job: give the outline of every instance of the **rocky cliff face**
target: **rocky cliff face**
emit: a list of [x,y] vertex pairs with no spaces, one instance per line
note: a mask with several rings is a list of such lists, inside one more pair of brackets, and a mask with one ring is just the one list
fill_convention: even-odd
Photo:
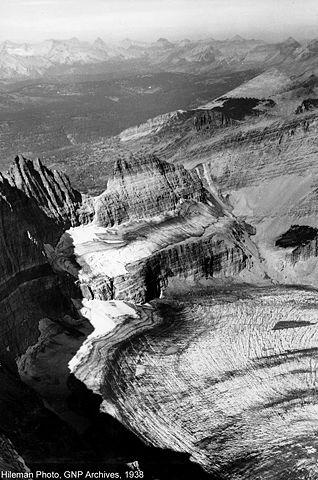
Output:
[[214,109],[210,110],[201,110],[195,113],[193,120],[194,127],[197,131],[201,130],[214,128],[218,128],[234,124],[234,120],[232,119],[221,110],[223,109]]
[[[217,232],[213,235],[190,241],[180,242],[162,249],[152,255],[143,261],[128,265],[129,278],[121,277],[114,282],[114,291],[119,293],[118,298],[127,298],[126,295],[136,301],[146,301],[160,297],[169,283],[170,279],[174,277],[203,279],[234,277],[247,267],[252,265],[250,252],[244,248],[243,242],[244,234],[240,228],[232,224],[225,227],[226,233]],[[231,232],[231,227],[237,234],[239,240],[235,239],[235,235]]]
[[276,240],[275,245],[281,248],[287,249],[286,259],[294,266],[300,261],[312,260],[318,256],[318,229],[313,227],[305,226],[292,225],[290,229],[282,235]]
[[240,86],[236,91],[230,92],[233,96],[220,98],[199,108],[186,110],[180,110],[161,115],[149,120],[145,123],[138,126],[129,128],[120,133],[118,137],[123,144],[128,143],[131,148],[135,142],[147,143],[151,137],[157,138],[157,143],[170,137],[171,140],[177,138],[182,144],[187,132],[191,132],[193,128],[197,131],[205,130],[209,129],[213,131],[222,128],[236,125],[238,121],[244,120],[247,117],[259,115],[275,106],[274,99],[264,98],[263,94],[260,98],[254,98],[248,95],[248,90],[240,90]]
[[[74,457],[77,448],[83,453],[83,447],[70,428],[44,407],[41,398],[20,381],[15,361],[32,345],[36,343],[39,336],[39,322],[48,317],[54,323],[67,325],[72,317],[76,319],[78,315],[67,293],[67,281],[54,274],[45,252],[46,245],[54,246],[65,229],[78,221],[77,211],[80,206],[80,195],[71,189],[68,179],[57,172],[52,173],[38,162],[34,163],[19,157],[8,173],[0,176],[0,271],[1,275],[0,290],[0,381],[1,385],[0,400],[0,410],[1,430],[13,443],[27,461],[37,461],[44,458],[57,457],[64,455]],[[11,471],[19,471],[19,461],[10,449],[10,445],[3,441],[1,453],[3,465],[13,462]],[[70,447],[73,441],[78,447]],[[75,286],[72,293],[76,295]]]
[[271,108],[275,107],[275,102],[271,99],[262,99],[247,97],[242,97],[232,98],[222,97],[216,101],[217,106],[210,109],[197,109],[194,113],[194,117],[193,122],[196,130],[209,129],[216,129],[222,127],[227,127],[235,125],[239,121],[244,120],[246,117],[258,115],[262,113],[262,109]]
[[[1,327],[1,342],[3,347],[12,349],[13,353],[22,353],[26,346],[38,336],[36,319],[51,315],[58,317],[62,310],[60,301],[55,303],[54,297],[59,288],[59,280],[53,273],[45,253],[45,244],[54,246],[65,229],[76,221],[77,211],[80,199],[71,188],[67,179],[56,171],[55,175],[37,162],[35,166],[24,158],[19,158],[9,172],[0,178],[0,217],[1,221],[0,242],[1,251],[0,266],[1,278],[0,293],[0,307],[2,311]],[[27,309],[23,307],[25,295],[29,300]]]
[[[316,201],[317,196],[318,174],[316,163],[316,155],[317,119],[315,113],[306,113],[284,122],[263,122],[257,130],[254,125],[234,133],[230,137],[205,145],[205,152],[201,150],[201,159],[205,157],[206,161],[198,164],[197,171],[203,181],[208,183],[210,178],[220,186],[222,194],[228,198],[229,203],[233,205],[233,214],[245,218],[247,222],[255,226],[257,231],[255,239],[261,254],[266,260],[269,269],[268,274],[279,281],[300,282],[317,285],[317,276],[309,262],[301,267],[301,271],[293,272],[288,266],[290,259],[286,252],[275,247],[277,237],[287,231],[294,224],[302,226],[318,227]],[[307,248],[307,258],[310,251],[314,252],[314,245],[312,250]]]
[[[314,141],[317,129],[317,120],[315,115],[309,115],[305,118],[289,120],[285,122],[277,122],[267,119],[258,125],[251,125],[246,128],[231,131],[221,139],[211,139],[201,153],[204,160],[203,164],[207,164],[213,176],[224,191],[232,189],[234,190],[253,185],[259,182],[259,174],[261,174],[263,182],[284,175],[298,174],[303,169],[313,165],[315,152]],[[193,150],[189,165],[200,164],[199,155]]]
[[294,249],[290,255],[288,257],[293,265],[295,265],[300,261],[308,260],[312,260],[314,258],[318,257],[318,239],[317,237],[312,240],[305,243],[305,244],[298,247]]
[[172,165],[161,161],[154,155],[136,156],[125,159],[121,159],[115,162],[113,175],[109,180],[106,191],[97,200],[95,206],[96,211],[95,220],[98,226],[111,227],[125,222],[153,217],[157,215],[170,213],[175,211],[182,200],[204,201],[204,197],[207,193],[196,174],[189,172],[182,167]]
[[318,108],[318,99],[316,98],[308,98],[310,99],[305,99],[297,108],[295,112],[297,114],[303,113],[307,111],[313,110],[317,108]]
[[41,210],[45,213],[47,217],[52,218],[56,223],[61,224],[65,227],[78,225],[79,221],[79,211],[82,201],[82,197],[80,193],[72,188],[68,177],[62,172],[56,170],[52,171],[45,167],[39,159],[33,162],[21,156],[17,156],[13,165],[3,177],[8,180],[10,185],[20,190],[29,198],[33,199]]
[[11,442],[4,436],[0,435],[0,471],[5,472],[23,473],[24,472],[26,473],[31,471],[26,467],[24,460],[18,455],[13,446]]
[[[69,230],[61,239],[55,250],[51,252],[51,262],[55,270],[69,273],[80,280],[85,298],[107,300],[115,299],[130,300],[141,303],[160,295],[171,277],[177,276],[193,278],[210,278],[218,276],[233,276],[246,268],[251,262],[253,247],[243,225],[240,226],[228,212],[220,199],[205,188],[195,172],[189,172],[180,166],[173,166],[152,155],[143,157],[133,157],[116,162],[113,175],[104,194],[96,198],[94,208],[96,213],[92,224]],[[76,264],[72,254],[75,253]]]

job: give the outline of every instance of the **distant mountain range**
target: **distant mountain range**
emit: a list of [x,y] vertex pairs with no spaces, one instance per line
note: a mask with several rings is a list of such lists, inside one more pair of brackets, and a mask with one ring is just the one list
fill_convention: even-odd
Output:
[[18,43],[7,41],[0,44],[0,80],[16,80],[30,78],[35,78],[62,73],[76,73],[86,65],[90,65],[90,73],[94,73],[94,64],[101,72],[101,66],[112,64],[123,64],[138,61],[149,67],[167,71],[194,73],[202,73],[212,71],[216,69],[223,71],[230,70],[241,70],[258,67],[265,68],[276,66],[287,69],[298,64],[303,68],[309,64],[310,68],[316,65],[318,57],[318,38],[303,45],[290,36],[286,41],[278,43],[267,43],[261,40],[245,39],[237,35],[232,38],[222,41],[211,38],[197,41],[186,39],[176,42],[172,42],[165,38],[159,38],[156,42],[150,43],[140,42],[126,39],[116,44],[107,43],[99,37],[92,43],[81,41],[76,38],[65,40],[56,40],[52,39],[37,43]]

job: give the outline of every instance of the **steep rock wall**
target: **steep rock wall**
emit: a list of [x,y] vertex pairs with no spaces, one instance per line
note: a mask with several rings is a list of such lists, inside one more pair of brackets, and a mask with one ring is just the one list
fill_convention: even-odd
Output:
[[234,124],[234,120],[230,118],[227,114],[222,111],[222,108],[208,110],[198,110],[195,114],[193,120],[193,125],[197,131],[205,129],[210,129],[224,127],[229,126]]
[[[143,261],[130,264],[127,269],[129,274],[115,278],[112,287],[114,298],[134,300],[139,303],[160,297],[169,283],[169,279],[173,277],[196,279],[204,278],[208,279],[222,277],[234,277],[251,264],[251,254],[245,250],[244,246],[240,241],[236,241],[228,231],[228,235],[213,235],[194,240],[190,240],[167,247],[155,253]],[[98,298],[106,298],[97,291],[95,295]]]
[[[0,284],[1,334],[1,343],[3,347],[11,348],[13,354],[23,352],[29,341],[33,342],[38,335],[37,326],[37,319],[51,315],[56,318],[63,310],[63,296],[59,291],[60,280],[54,274],[49,264],[44,248],[46,244],[55,245],[63,232],[72,222],[76,216],[77,203],[70,203],[73,196],[67,194],[68,186],[63,193],[58,183],[54,183],[54,178],[64,178],[57,173],[53,174],[45,168],[42,172],[42,166],[37,162],[38,172],[32,162],[19,158],[7,175],[0,176],[0,247],[1,251],[0,266],[1,280]],[[55,210],[52,203],[55,198]],[[62,199],[67,200],[64,206]],[[24,298],[28,299],[26,306]],[[50,186],[47,179],[52,181]]]
[[94,208],[96,213],[94,220],[90,225],[71,229],[64,234],[56,248],[49,253],[51,263],[55,271],[65,271],[79,279],[83,295],[90,299],[121,299],[142,303],[150,299],[160,296],[170,277],[209,278],[219,276],[234,276],[252,264],[253,247],[243,224],[239,225],[229,213],[221,199],[207,190],[195,172],[189,172],[180,166],[173,166],[152,155],[144,157],[132,157],[115,163],[113,178],[109,182],[105,193],[96,199]]
[[196,174],[189,172],[180,166],[174,166],[166,162],[160,161],[155,155],[145,156],[135,156],[128,159],[121,159],[115,162],[113,176],[109,180],[105,193],[98,197],[95,206],[96,213],[95,220],[98,225],[106,227],[125,222],[154,216],[176,210],[180,199],[202,201],[207,194]]
[[234,130],[226,136],[220,140],[216,139],[209,142],[200,148],[201,162],[197,151],[193,148],[188,157],[192,165],[196,162],[199,169],[201,164],[207,165],[216,181],[224,192],[257,184],[261,181],[266,181],[281,175],[302,173],[305,169],[313,166],[315,159],[315,143],[318,125],[316,115],[309,115],[304,118],[299,118],[283,122],[264,121],[256,128],[252,126],[244,129]]
[[[0,287],[0,416],[1,432],[12,441],[20,453],[28,461],[38,461],[44,458],[76,457],[76,450],[83,453],[85,449],[72,430],[44,407],[41,398],[23,384],[19,377],[15,362],[39,337],[39,321],[44,318],[50,318],[52,322],[67,323],[69,318],[76,318],[78,314],[67,294],[67,282],[53,272],[45,252],[45,245],[54,246],[66,228],[80,220],[77,211],[80,207],[80,197],[72,190],[66,177],[56,171],[54,174],[37,162],[35,164],[19,156],[9,172],[0,176],[0,272],[1,276]],[[9,459],[10,447],[4,441],[2,451],[4,466]],[[18,462],[12,453],[13,469],[19,467]]]
[[316,238],[310,241],[305,244],[298,247],[293,250],[289,257],[293,265],[294,265],[301,260],[307,260],[314,257],[318,257],[318,239],[316,236]]
[[[275,246],[275,240],[294,224],[318,228],[318,215],[317,200],[318,196],[317,143],[318,123],[316,113],[304,113],[283,121],[263,120],[257,125],[249,125],[233,131],[222,139],[208,141],[200,149],[201,159],[195,168],[203,183],[216,182],[219,186],[220,192],[226,199],[227,203],[233,207],[232,211],[235,216],[244,219],[256,228],[255,242],[258,246],[261,257],[265,260],[263,266],[269,276],[279,282],[300,283],[318,286],[318,279],[314,266],[309,263],[308,256],[311,251],[313,262],[315,262],[314,245],[310,248],[299,248],[293,257],[283,250]],[[195,165],[194,157],[199,158],[199,151],[193,148],[188,157],[193,157],[188,166]],[[305,261],[307,256],[307,264],[296,262],[297,257],[300,261]]]
[[33,162],[24,158],[23,156],[17,156],[13,165],[4,176],[8,181],[10,185],[19,189],[28,197],[33,199],[41,210],[50,218],[53,218],[56,223],[63,224],[69,226],[74,226],[79,223],[79,215],[78,211],[82,201],[82,197],[80,193],[72,188],[68,177],[62,172],[56,170],[52,171],[45,167],[39,159]]
[[318,99],[316,98],[309,98],[307,99],[306,99],[299,105],[295,111],[296,114],[300,114],[305,112],[308,111],[318,108]]

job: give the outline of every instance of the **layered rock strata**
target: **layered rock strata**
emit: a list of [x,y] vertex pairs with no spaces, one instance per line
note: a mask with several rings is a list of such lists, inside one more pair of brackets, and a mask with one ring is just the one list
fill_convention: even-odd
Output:
[[275,247],[275,240],[294,224],[318,228],[317,204],[318,174],[316,161],[317,141],[317,116],[313,113],[305,113],[293,117],[287,121],[260,120],[258,124],[250,124],[233,131],[220,139],[209,139],[202,145],[194,145],[189,150],[187,166],[194,167],[205,185],[214,182],[219,185],[220,193],[227,198],[228,204],[233,206],[233,215],[244,219],[256,228],[255,242],[258,246],[261,257],[265,259],[263,266],[270,277],[280,282],[318,285],[318,278],[316,272],[315,248],[314,244],[300,255],[296,254],[292,260],[287,251]]
[[234,276],[243,270],[251,261],[253,246],[243,226],[238,224],[226,210],[223,201],[206,190],[196,174],[187,171],[182,167],[174,166],[160,160],[154,156],[143,158],[133,158],[120,161],[115,164],[113,177],[109,180],[107,191],[95,200],[95,220],[89,225],[71,229],[63,235],[55,250],[50,252],[51,262],[55,270],[69,273],[80,280],[83,294],[89,299],[109,300],[114,299],[131,300],[142,303],[160,295],[168,282],[169,278],[174,276],[204,278],[223,276]]
[[189,172],[182,167],[172,165],[161,161],[154,155],[137,155],[121,159],[114,164],[113,176],[109,179],[106,191],[96,200],[96,213],[95,218],[97,225],[106,227],[121,224],[129,221],[152,217],[174,211],[182,200],[204,201],[208,194],[196,174]]
[[74,286],[68,284],[67,279],[58,276],[53,272],[45,252],[45,246],[50,244],[52,249],[65,229],[80,222],[77,213],[81,206],[81,196],[71,188],[69,181],[64,175],[57,172],[52,173],[39,162],[33,163],[21,157],[17,157],[14,164],[8,173],[0,176],[0,271],[1,275],[0,290],[0,378],[1,382],[0,403],[1,431],[11,440],[27,461],[34,461],[48,457],[76,456],[76,450],[83,453],[83,446],[72,430],[45,408],[40,397],[21,382],[16,366],[17,357],[23,354],[29,347],[37,342],[39,335],[39,322],[47,318],[53,323],[64,326],[76,321],[78,314],[68,295],[71,291],[74,296],[80,297],[80,291]]
[[216,129],[222,127],[229,127],[237,124],[237,121],[242,121],[247,117],[259,115],[267,108],[271,108],[275,106],[275,102],[271,99],[262,99],[246,97],[231,98],[224,97],[217,99],[215,108],[208,109],[197,109],[194,113],[194,118],[193,122],[196,130],[209,129]]
[[49,218],[53,218],[56,223],[61,223],[65,226],[76,226],[79,222],[79,212],[82,202],[82,197],[80,193],[72,188],[68,177],[62,172],[56,170],[52,171],[45,167],[39,159],[33,162],[21,156],[17,156],[13,165],[4,176],[12,187],[15,187],[22,191],[27,197],[33,199],[37,205]]
[[275,101],[271,99],[246,97],[241,96],[235,98],[229,97],[222,97],[211,103],[198,108],[186,110],[180,110],[162,115],[156,117],[137,127],[132,127],[127,129],[120,133],[118,137],[121,142],[130,144],[140,140],[145,142],[149,141],[149,137],[156,137],[159,141],[170,135],[177,137],[180,133],[184,136],[194,128],[197,132],[209,129],[213,131],[227,127],[233,126],[247,117],[252,117],[260,114],[275,106]]
[[234,121],[228,115],[222,111],[222,108],[208,110],[200,110],[195,113],[193,120],[193,125],[197,131],[207,129],[214,128],[218,128],[233,125]]
[[[0,217],[1,221],[0,242],[1,253],[0,264],[1,279],[0,286],[0,307],[2,312],[1,331],[1,344],[3,348],[10,348],[13,354],[22,353],[28,345],[38,337],[37,324],[37,319],[49,316],[60,317],[64,308],[62,299],[64,295],[59,296],[59,301],[53,300],[59,291],[60,280],[53,272],[45,253],[45,244],[54,246],[65,229],[76,221],[76,213],[79,203],[72,203],[77,195],[71,188],[68,180],[58,173],[53,174],[38,162],[34,165],[23,158],[19,158],[9,173],[0,177]],[[24,298],[28,298],[27,308],[23,308]]]
[[[315,157],[315,141],[317,130],[317,117],[313,114],[308,114],[305,117],[279,122],[268,119],[262,121],[257,125],[252,124],[243,129],[229,131],[226,137],[220,139],[212,137],[201,149],[201,159],[205,159],[203,164],[208,166],[216,180],[223,190],[236,189],[257,184],[260,178],[265,181],[287,174],[299,174],[312,165]],[[201,163],[194,146],[188,158],[187,166]]]

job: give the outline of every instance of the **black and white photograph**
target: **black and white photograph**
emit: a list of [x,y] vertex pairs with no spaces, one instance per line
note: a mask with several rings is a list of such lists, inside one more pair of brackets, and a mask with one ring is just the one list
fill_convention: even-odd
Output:
[[318,0],[0,0],[0,479],[69,480],[103,479],[136,480],[318,480]]

